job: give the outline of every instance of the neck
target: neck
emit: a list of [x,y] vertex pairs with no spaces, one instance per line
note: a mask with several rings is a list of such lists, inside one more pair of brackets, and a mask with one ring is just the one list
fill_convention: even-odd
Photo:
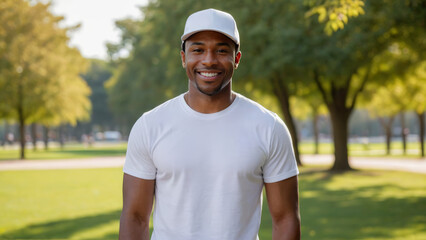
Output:
[[232,92],[230,87],[225,87],[222,91],[212,96],[207,95],[200,92],[196,90],[190,88],[188,92],[183,96],[187,104],[194,110],[201,113],[213,113],[221,111],[225,109],[232,104],[236,96],[236,94]]

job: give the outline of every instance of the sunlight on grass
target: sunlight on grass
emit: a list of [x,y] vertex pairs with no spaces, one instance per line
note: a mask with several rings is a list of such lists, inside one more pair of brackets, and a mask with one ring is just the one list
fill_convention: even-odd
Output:
[[426,175],[401,172],[365,170],[340,173],[332,173],[325,171],[312,171],[308,168],[303,168],[300,177],[300,192],[303,239],[396,239],[426,239],[426,226],[421,224],[426,221],[426,208]]
[[[26,154],[26,159],[31,160],[45,160],[83,158],[97,157],[108,156],[124,156],[126,152],[127,147],[127,143],[115,143],[111,144],[104,145],[100,144],[96,144],[90,147],[84,146],[81,144],[75,144],[67,145],[62,149],[58,147],[53,147],[48,150],[40,149],[34,151],[31,149],[27,149]],[[14,160],[18,159],[19,155],[19,149],[8,150],[0,149],[0,160]]]
[[[426,215],[426,175],[411,173],[387,171],[367,170],[336,173],[326,171],[322,168],[302,167],[300,177],[300,201],[302,221],[302,239],[324,240],[355,239],[367,240],[374,239],[426,239]],[[117,239],[119,220],[121,209],[121,194],[122,172],[120,167],[110,169],[62,170],[13,171],[0,171],[0,213],[0,239]],[[264,199],[261,228],[259,234],[261,240],[271,240],[272,225],[265,197]]]
[[[36,151],[27,148],[26,155],[26,159],[31,160],[43,160],[66,159],[73,159],[97,157],[110,156],[125,156],[127,145],[126,143],[96,143],[90,147],[79,144],[68,144],[62,149],[58,147],[52,147],[47,151],[41,148]],[[418,143],[408,143],[407,148],[407,154],[403,156],[401,143],[393,143],[392,148],[392,153],[389,157],[385,155],[385,143],[372,143],[365,145],[358,143],[351,143],[349,146],[349,156],[360,156],[367,157],[371,156],[378,157],[383,157],[394,158],[402,157],[419,158],[419,147]],[[19,157],[19,149],[0,149],[0,160],[17,160]],[[299,145],[300,154],[314,154],[314,143],[302,142]],[[332,143],[319,143],[319,154],[333,154],[334,148]]]
[[72,237],[76,233],[95,230],[96,234],[100,234],[98,227],[108,224],[110,232],[112,224],[116,232],[118,229],[118,222],[121,206],[121,190],[122,174],[121,169],[91,169],[89,170],[52,170],[30,171],[8,171],[0,172],[0,181],[2,185],[0,192],[0,211],[3,215],[0,219],[0,238],[67,238]]
[[[391,154],[386,156],[386,147],[385,143],[371,143],[367,144],[355,143],[351,143],[348,145],[349,151],[349,155],[351,156],[370,157],[368,156],[381,157],[403,157],[418,158],[420,154],[420,147],[419,143],[413,142],[407,143],[407,152],[404,156],[402,149],[402,143],[394,142],[391,146]],[[314,154],[315,147],[313,143],[309,142],[301,142],[299,145],[299,149],[301,154]],[[319,154],[333,154],[334,150],[333,143],[319,143]]]

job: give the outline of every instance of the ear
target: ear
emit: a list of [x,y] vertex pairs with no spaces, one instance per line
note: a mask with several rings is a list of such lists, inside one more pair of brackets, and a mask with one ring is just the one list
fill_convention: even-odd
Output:
[[235,62],[234,62],[235,64],[234,69],[237,69],[240,62],[241,56],[242,55],[241,51],[238,51],[235,57]]
[[180,52],[181,56],[182,66],[184,69],[186,67],[185,56],[185,52],[183,51]]

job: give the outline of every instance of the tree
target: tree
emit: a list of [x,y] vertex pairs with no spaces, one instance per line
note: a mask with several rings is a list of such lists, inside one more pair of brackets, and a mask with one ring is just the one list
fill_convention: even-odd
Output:
[[63,29],[58,26],[62,18],[52,15],[49,11],[49,4],[36,3],[32,4],[24,0],[5,0],[0,6],[0,102],[5,103],[0,106],[0,116],[4,118],[16,119],[20,127],[21,160],[25,158],[25,125],[32,122],[43,121],[56,124],[65,122],[74,123],[78,119],[86,117],[90,104],[87,97],[91,92],[78,75],[85,67],[84,61],[77,49],[68,47],[67,43],[69,39],[67,34],[72,28]]
[[[408,35],[418,38],[421,34],[421,18],[413,13],[417,10],[401,1],[391,4],[383,4],[377,1],[366,2],[365,14],[354,19],[347,24],[345,28],[334,33],[327,41],[320,45],[316,45],[317,49],[313,53],[317,59],[317,63],[312,65],[314,80],[321,92],[323,99],[329,110],[332,120],[335,150],[335,162],[332,169],[339,170],[350,169],[347,151],[347,130],[349,117],[356,105],[357,98],[367,85],[375,79],[374,75],[379,73],[372,70],[372,65],[376,57],[388,49],[394,42],[407,40]],[[408,26],[410,26],[410,31],[406,32]]]
[[112,77],[106,84],[112,109],[122,125],[126,126],[127,132],[131,129],[129,128],[142,113],[164,101],[168,98],[175,95],[183,90],[186,83],[183,79],[186,79],[180,63],[179,46],[179,34],[181,29],[177,30],[174,24],[169,24],[172,16],[169,16],[174,6],[163,6],[162,1],[158,3],[151,3],[143,9],[144,20],[123,20],[116,23],[122,31],[122,43],[118,46],[109,45],[110,51],[114,52],[118,52],[127,44],[132,44],[130,55],[125,59],[120,59],[117,64],[117,68]]
[[115,123],[114,118],[110,110],[108,102],[108,98],[105,86],[106,81],[110,79],[112,75],[112,70],[108,63],[101,60],[95,59],[90,59],[90,66],[87,72],[84,73],[80,76],[86,81],[90,88],[92,92],[90,99],[92,107],[90,117],[90,124],[89,122],[90,132],[93,127],[95,127],[101,131],[106,130],[110,130],[114,127]]
[[[243,5],[240,1],[217,0],[208,2],[208,6],[228,11],[235,17],[239,25],[242,45],[243,59],[232,81],[236,87],[244,86],[246,82],[252,82],[254,87],[261,90],[267,95],[274,94],[278,100],[286,123],[292,136],[295,153],[298,160],[298,138],[289,100],[298,93],[298,89],[314,83],[331,116],[335,149],[335,163],[332,169],[339,170],[350,169],[347,148],[349,119],[355,107],[359,95],[375,78],[382,70],[371,67],[376,57],[388,50],[392,43],[401,41],[420,49],[424,49],[422,25],[425,14],[423,9],[402,0],[391,3],[379,1],[362,1],[364,5],[358,4],[365,13],[353,18],[345,24],[343,29],[334,30],[333,34],[325,34],[323,24],[306,16],[310,8],[298,0],[280,1],[267,1],[245,0]],[[178,54],[180,44],[179,39],[187,16],[194,11],[202,9],[206,6],[207,1],[188,0],[176,2],[169,0],[156,0],[143,9],[143,19],[136,24],[124,24],[123,46],[130,42],[132,46],[129,58],[120,61],[120,68],[109,83],[111,99],[115,106],[115,112],[133,122],[144,111],[185,89],[186,82],[180,79],[186,79],[181,68]],[[114,53],[121,48],[113,47]],[[332,2],[326,0],[319,2],[328,3]],[[362,2],[354,0],[350,2]]]
[[426,61],[424,61],[416,67],[418,68],[414,68],[412,73],[406,75],[404,83],[405,86],[411,89],[411,93],[410,98],[411,100],[408,108],[414,111],[418,119],[419,123],[419,137],[420,153],[421,157],[425,157],[425,144],[424,140],[425,136],[425,126],[426,104]]
[[321,115],[327,115],[327,110],[325,106],[322,101],[318,101],[320,97],[315,89],[303,88],[297,95],[297,97],[293,97],[290,102],[291,102],[291,108],[294,116],[298,119],[302,120],[310,118],[312,122],[312,127],[314,143],[314,154],[319,154],[319,129],[318,122]]
[[374,91],[374,95],[368,99],[368,104],[365,104],[368,111],[370,115],[378,119],[385,132],[386,146],[386,154],[390,155],[391,148],[392,132],[392,126],[396,115],[398,114],[399,110],[398,106],[394,103],[395,99],[391,95],[389,84],[388,86],[381,87]]
[[294,151],[298,164],[301,165],[298,143],[298,132],[292,112],[290,101],[291,98],[296,95],[300,88],[304,88],[303,79],[307,77],[298,55],[305,55],[306,48],[299,47],[305,28],[305,21],[304,12],[306,7],[302,5],[300,1],[278,1],[260,2],[252,1],[246,5],[249,6],[256,5],[256,8],[249,8],[236,12],[236,17],[239,24],[243,47],[243,59],[237,76],[242,80],[254,82],[256,88],[273,95],[277,98],[285,122],[292,137]]

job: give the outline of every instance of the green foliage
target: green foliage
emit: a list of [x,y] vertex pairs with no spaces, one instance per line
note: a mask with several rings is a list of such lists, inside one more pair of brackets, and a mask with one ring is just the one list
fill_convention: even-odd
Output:
[[92,109],[90,119],[91,119],[90,124],[102,129],[111,129],[115,123],[114,118],[110,110],[108,103],[108,98],[105,86],[106,81],[110,79],[112,75],[112,69],[107,62],[101,60],[93,59],[90,62],[90,66],[88,71],[82,74],[82,78],[86,81],[90,88],[92,92],[90,98]]
[[339,0],[341,1],[333,0],[305,0],[305,4],[309,6],[310,10],[306,12],[305,16],[308,18],[314,15],[318,14],[318,22],[325,23],[324,31],[329,35],[338,30],[344,28],[344,25],[348,23],[348,19],[352,17],[356,17],[360,15],[365,14],[364,7],[363,9],[365,0]]
[[298,87],[298,92],[291,99],[291,106],[292,112],[295,117],[300,120],[305,120],[308,118],[314,118],[321,115],[327,115],[328,113],[327,109],[325,105],[321,100],[321,96],[319,92],[314,84],[306,85]]
[[[390,2],[386,0],[378,1],[347,0],[343,1],[269,1],[247,0],[243,2],[218,0],[212,1],[203,1],[188,0],[176,2],[169,0],[159,0],[151,2],[142,9],[143,18],[139,20],[124,20],[117,23],[123,33],[122,43],[116,46],[111,46],[111,52],[118,53],[122,48],[131,49],[129,58],[123,59],[113,59],[118,65],[118,69],[108,84],[111,103],[117,113],[129,126],[145,111],[186,90],[187,81],[181,65],[179,53],[181,36],[185,20],[190,13],[208,7],[222,9],[232,14],[238,23],[241,39],[242,59],[233,79],[234,89],[245,91],[247,84],[264,96],[275,96],[294,139],[297,134],[292,122],[290,99],[294,96],[299,96],[311,103],[320,104],[321,100],[326,105],[333,119],[336,133],[345,133],[350,116],[357,103],[358,97],[371,83],[385,84],[389,79],[386,74],[391,75],[391,68],[380,68],[394,44],[404,45],[418,54],[410,59],[402,59],[392,62],[388,66],[397,66],[399,76],[423,60],[425,50],[424,17],[426,13],[424,9],[425,1],[411,1],[399,0]],[[332,30],[336,23],[339,30],[330,35],[324,32],[324,25],[306,15],[325,12],[324,21],[329,23]],[[341,135],[336,142],[343,144],[335,149],[343,150],[338,161],[347,161],[345,150],[347,135]]]
[[420,63],[417,68],[415,68],[413,72],[407,74],[405,79],[404,84],[407,88],[409,88],[412,95],[408,97],[412,99],[409,104],[408,108],[414,111],[419,114],[426,112],[426,60]]
[[25,0],[4,0],[0,6],[0,118],[12,119],[18,121],[20,128],[21,159],[25,159],[25,125],[36,122],[46,125],[55,126],[66,123],[74,125],[80,120],[85,120],[89,117],[90,105],[89,96],[90,90],[85,82],[78,76],[85,68],[85,62],[78,50],[67,45],[69,39],[67,35],[71,28],[60,28],[59,23],[63,18],[52,15],[49,11],[49,5],[37,2],[31,3]]
[[84,70],[85,63],[77,49],[69,48],[67,44],[68,40],[67,32],[72,29],[63,29],[58,26],[62,18],[52,15],[49,11],[49,5],[40,3],[31,4],[24,0],[5,0],[0,6],[0,117],[12,119],[22,118],[24,122],[43,122],[47,124],[57,125],[61,123],[75,124],[77,119],[86,119],[91,106],[88,97],[90,90],[78,74]]
[[408,111],[414,111],[418,113],[423,113],[426,109],[426,71],[425,73],[426,65],[425,61],[410,67],[410,70],[401,75],[397,74],[392,66],[394,75],[386,75],[390,78],[391,82],[384,86],[372,85],[365,94],[364,96],[366,103],[364,103],[370,114],[375,117],[391,117],[401,112]]

